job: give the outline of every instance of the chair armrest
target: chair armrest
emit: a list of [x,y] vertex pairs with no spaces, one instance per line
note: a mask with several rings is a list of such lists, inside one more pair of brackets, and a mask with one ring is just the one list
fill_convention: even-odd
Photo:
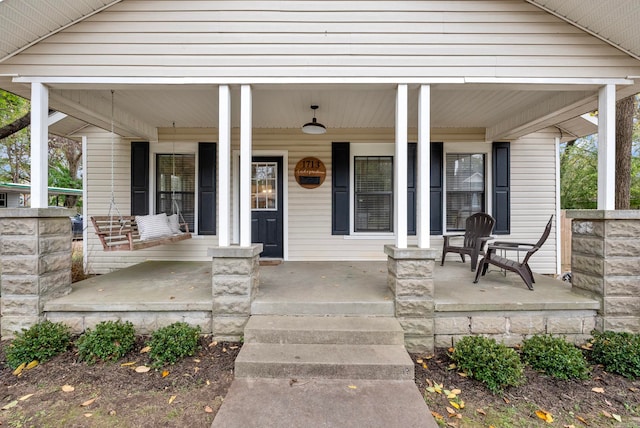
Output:
[[502,243],[501,245],[490,244],[488,248],[489,252],[496,250],[519,251],[530,251],[535,246],[531,244],[506,243]]

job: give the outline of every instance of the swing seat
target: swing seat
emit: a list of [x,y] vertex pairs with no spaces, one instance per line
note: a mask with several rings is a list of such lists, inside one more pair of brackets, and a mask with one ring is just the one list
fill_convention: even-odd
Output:
[[91,220],[97,235],[102,243],[104,251],[129,251],[138,250],[189,239],[192,237],[186,222],[179,225],[186,231],[184,233],[164,236],[157,238],[141,240],[139,231],[135,216],[92,216]]

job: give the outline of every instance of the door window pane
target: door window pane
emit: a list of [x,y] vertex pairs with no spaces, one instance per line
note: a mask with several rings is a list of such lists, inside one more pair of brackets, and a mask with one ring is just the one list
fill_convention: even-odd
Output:
[[354,179],[355,207],[354,232],[393,232],[393,156],[369,156],[367,157],[354,157]]
[[278,199],[277,185],[278,173],[277,162],[252,162],[252,180],[251,187],[252,193],[251,206],[253,211],[273,211],[277,210],[277,197]]
[[446,154],[446,195],[447,207],[446,218],[447,230],[464,230],[466,219],[472,214],[485,211],[485,154]]

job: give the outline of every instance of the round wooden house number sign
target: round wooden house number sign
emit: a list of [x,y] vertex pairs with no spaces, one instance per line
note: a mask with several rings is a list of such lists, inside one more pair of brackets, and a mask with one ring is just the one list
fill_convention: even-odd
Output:
[[326,175],[326,169],[324,163],[316,157],[307,157],[300,160],[296,165],[294,171],[295,179],[300,186],[308,189],[312,189],[320,186],[324,182]]

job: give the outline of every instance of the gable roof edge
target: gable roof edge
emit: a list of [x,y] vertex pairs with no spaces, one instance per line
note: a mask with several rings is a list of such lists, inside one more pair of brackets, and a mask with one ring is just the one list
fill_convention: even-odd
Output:
[[107,4],[103,6],[64,25],[47,34],[36,39],[14,51],[9,53],[0,59],[0,63],[1,63],[14,56],[18,54],[32,46],[46,39],[55,34],[68,28],[73,25],[82,21],[89,17],[101,12],[106,9],[122,1],[123,0],[114,0]]
[[601,35],[581,25],[558,13],[538,3],[534,0],[523,0],[526,2],[542,10],[583,31],[595,37],[613,47],[634,58],[635,59],[640,60],[640,55],[634,53]]

